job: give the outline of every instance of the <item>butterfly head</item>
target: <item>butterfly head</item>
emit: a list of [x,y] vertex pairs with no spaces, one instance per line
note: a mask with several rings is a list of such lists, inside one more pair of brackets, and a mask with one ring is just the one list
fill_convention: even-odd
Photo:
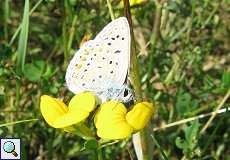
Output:
[[134,99],[134,95],[132,91],[128,86],[124,84],[121,88],[117,88],[113,87],[110,88],[105,91],[99,92],[97,94],[101,100],[102,103],[109,100],[115,100],[120,101],[124,103],[129,103],[133,101]]

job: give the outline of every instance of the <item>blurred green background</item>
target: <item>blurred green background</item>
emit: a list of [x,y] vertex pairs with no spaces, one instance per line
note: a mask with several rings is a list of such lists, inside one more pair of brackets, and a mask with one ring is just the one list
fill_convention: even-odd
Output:
[[[0,137],[18,137],[22,139],[23,159],[49,160],[54,159],[62,160],[71,159],[96,159],[94,152],[84,147],[84,141],[78,137],[50,127],[45,122],[41,116],[39,109],[39,99],[42,94],[46,94],[61,98],[65,101],[69,100],[72,95],[66,88],[64,77],[66,68],[71,58],[82,42],[88,37],[93,38],[111,19],[106,0],[32,0],[28,1],[0,0]],[[189,0],[185,1],[179,0],[147,0],[140,3],[134,4],[131,9],[136,42],[143,94],[145,98],[156,103],[159,109],[152,120],[151,128],[159,127],[165,124],[213,111],[223,102],[222,108],[230,107],[228,96],[230,88],[230,0]],[[152,152],[153,159],[162,159],[162,150],[169,159],[200,159],[204,160],[219,159],[226,160],[230,159],[230,113],[225,113],[217,116],[208,126],[207,130],[201,134],[201,129],[207,122],[208,118],[150,133],[155,136],[154,145],[159,144]],[[103,147],[103,156],[107,159],[136,159],[131,139]],[[115,17],[123,16],[123,8],[119,1],[110,1]],[[35,118],[39,120],[12,125],[7,123]]]

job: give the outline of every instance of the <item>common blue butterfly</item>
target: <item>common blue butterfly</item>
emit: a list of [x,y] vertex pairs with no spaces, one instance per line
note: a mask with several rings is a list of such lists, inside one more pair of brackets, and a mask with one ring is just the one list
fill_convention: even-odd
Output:
[[69,90],[76,94],[77,93],[85,91],[90,91],[96,94],[101,100],[103,102],[109,99],[116,99],[125,102],[130,101],[133,97],[131,90],[127,86],[127,76],[129,68],[130,60],[130,45],[131,41],[129,23],[125,17],[121,17],[114,20],[104,27],[100,33],[92,40],[85,42],[81,48],[77,51],[68,66],[65,78]]

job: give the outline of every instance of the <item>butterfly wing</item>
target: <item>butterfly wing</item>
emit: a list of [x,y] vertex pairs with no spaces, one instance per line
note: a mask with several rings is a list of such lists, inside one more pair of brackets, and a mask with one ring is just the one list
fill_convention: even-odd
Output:
[[87,42],[76,52],[67,69],[66,75],[66,79],[67,85],[70,90],[75,93],[78,93],[84,91],[95,91],[93,92],[104,90],[108,87],[108,83],[103,83],[109,78],[105,72],[105,66],[107,65],[106,61],[107,57],[106,53],[108,49],[103,43],[99,42],[92,40],[94,41],[89,41]]
[[84,91],[92,91],[96,93],[106,91],[110,88],[114,87],[117,88],[121,88],[125,81],[129,65],[130,43],[130,37],[129,26],[126,18],[118,18],[110,23],[98,34],[94,40],[86,42],[75,54],[69,65],[67,69],[66,76],[66,80],[68,88],[73,92],[76,93]]
[[95,40],[101,41],[107,44],[108,46],[111,49],[110,56],[111,61],[113,59],[117,65],[114,65],[115,68],[111,68],[112,66],[109,67],[113,70],[117,71],[116,73],[111,76],[112,84],[116,84],[119,89],[124,83],[125,82],[130,63],[130,45],[131,41],[129,24],[126,18],[125,17],[121,17],[116,19],[111,22],[105,27],[103,29],[95,38]]

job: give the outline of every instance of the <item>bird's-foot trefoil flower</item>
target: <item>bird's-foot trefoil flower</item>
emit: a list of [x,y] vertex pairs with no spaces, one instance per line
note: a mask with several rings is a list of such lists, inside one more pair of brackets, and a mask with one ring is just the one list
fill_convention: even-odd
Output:
[[150,119],[154,111],[154,108],[152,103],[144,102],[139,103],[133,106],[133,107],[128,113],[124,104],[120,103],[121,102],[111,100],[101,105],[96,114],[94,121],[97,131],[98,136],[104,139],[112,140],[113,139],[123,139],[131,136],[131,134],[140,130],[144,128]]
[[81,135],[85,133],[89,136],[91,135],[88,128],[82,123],[85,119],[89,116],[90,112],[94,110],[96,106],[96,99],[94,95],[89,92],[84,92],[76,95],[71,99],[68,106],[65,104],[59,99],[51,97],[47,95],[45,95],[41,96],[40,107],[41,112],[46,122],[51,126],[55,128],[63,128],[65,131],[74,133],[79,134]]
[[[131,7],[138,6],[136,5],[141,5],[149,1],[147,0],[130,0],[129,2]],[[120,4],[120,6],[124,7],[123,6],[123,1],[121,1]]]
[[134,133],[144,128],[150,119],[154,111],[154,107],[152,103],[144,102],[138,103],[131,108],[129,111],[124,104],[120,102],[115,100],[111,100],[104,103],[96,110],[97,98],[93,94],[89,92],[84,92],[76,95],[69,101],[68,107],[59,99],[54,98],[47,95],[41,96],[41,100],[40,105],[41,112],[46,122],[51,126],[55,128],[61,128],[68,132],[74,133],[79,136],[85,139],[95,138],[90,129],[84,124],[84,120],[88,118],[90,114],[94,109],[96,112],[94,118],[94,123],[96,127],[98,136],[103,139],[108,140],[123,139],[129,137]]

